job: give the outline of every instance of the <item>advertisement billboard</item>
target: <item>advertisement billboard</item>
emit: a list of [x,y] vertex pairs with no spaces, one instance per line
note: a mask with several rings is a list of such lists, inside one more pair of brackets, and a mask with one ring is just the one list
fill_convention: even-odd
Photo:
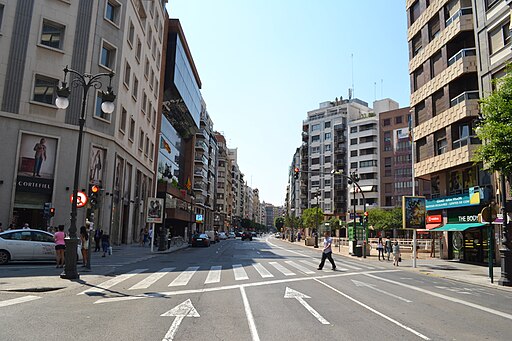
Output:
[[419,196],[403,196],[402,199],[403,226],[403,228],[408,229],[426,229],[426,201],[425,197]]
[[163,223],[163,216],[164,210],[163,212],[164,204],[164,199],[160,198],[148,198],[147,213],[147,217],[146,222],[149,223]]

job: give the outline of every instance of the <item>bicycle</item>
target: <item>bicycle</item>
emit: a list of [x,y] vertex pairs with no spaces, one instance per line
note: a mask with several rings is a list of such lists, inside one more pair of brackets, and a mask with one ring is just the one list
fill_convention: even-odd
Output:
[[173,246],[180,247],[182,246],[184,242],[183,237],[179,236],[175,237],[173,237],[170,239],[169,246]]

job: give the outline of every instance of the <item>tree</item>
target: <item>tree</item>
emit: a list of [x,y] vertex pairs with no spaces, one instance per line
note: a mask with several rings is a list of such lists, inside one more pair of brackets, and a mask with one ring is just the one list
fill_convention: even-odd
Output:
[[324,214],[322,210],[317,208],[308,208],[303,211],[302,216],[302,222],[305,227],[310,227],[317,228],[317,224],[319,224],[323,222],[324,216]]
[[390,210],[386,210],[381,208],[373,208],[368,211],[368,223],[376,229],[387,229],[402,228],[402,207],[396,207]]
[[274,225],[278,230],[282,230],[281,229],[284,225],[284,218],[282,217],[276,217],[274,221]]
[[496,171],[500,171],[507,175],[512,174],[512,74],[512,68],[509,64],[507,68],[507,74],[503,77],[495,80],[495,90],[488,96],[480,101],[482,116],[475,133],[484,143],[477,148],[474,159],[476,161],[482,161],[489,170]]

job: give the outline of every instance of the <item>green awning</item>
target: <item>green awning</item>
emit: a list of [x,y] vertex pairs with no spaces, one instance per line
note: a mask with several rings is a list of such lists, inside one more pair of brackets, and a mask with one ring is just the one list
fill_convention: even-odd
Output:
[[471,228],[478,228],[486,226],[486,224],[478,223],[457,223],[453,224],[447,224],[439,228],[437,228],[430,231],[432,231],[436,232],[437,231],[464,231]]

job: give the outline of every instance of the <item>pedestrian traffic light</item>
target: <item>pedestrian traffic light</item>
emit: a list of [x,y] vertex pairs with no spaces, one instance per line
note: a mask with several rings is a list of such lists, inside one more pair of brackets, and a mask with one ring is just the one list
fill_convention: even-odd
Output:
[[294,170],[294,179],[299,179],[299,175],[300,169],[297,167],[295,167]]
[[46,202],[48,203],[44,203],[43,214],[45,218],[46,216],[46,218],[50,216],[51,204],[51,202]]
[[50,213],[50,217],[53,217],[55,214],[55,208],[53,207],[51,207],[49,213]]
[[94,208],[96,207],[100,190],[100,187],[97,185],[91,185],[89,190],[89,194],[88,197],[91,207]]

